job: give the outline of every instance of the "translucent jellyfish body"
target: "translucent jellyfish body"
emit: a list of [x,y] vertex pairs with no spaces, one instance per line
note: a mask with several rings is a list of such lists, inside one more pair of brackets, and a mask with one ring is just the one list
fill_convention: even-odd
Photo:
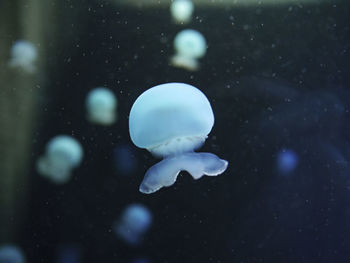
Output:
[[87,115],[87,119],[92,123],[103,125],[111,125],[116,121],[117,117],[116,113],[117,107],[117,100],[113,92],[106,88],[100,87],[96,88],[89,92],[86,101]]
[[11,245],[4,245],[0,247],[0,263],[25,263],[26,261],[24,256],[22,250],[15,246]]
[[81,144],[77,140],[72,137],[64,135],[60,135],[55,137],[48,142],[46,147],[46,151],[44,156],[40,157],[37,163],[37,169],[40,174],[46,177],[55,183],[61,184],[67,182],[71,177],[72,169],[76,168],[81,163],[83,156],[83,150]]
[[180,171],[184,170],[191,174],[194,179],[199,179],[204,175],[215,176],[224,172],[227,168],[228,162],[219,158],[215,155],[210,153],[195,153],[194,150],[202,146],[211,130],[214,123],[214,116],[210,103],[204,94],[198,89],[190,85],[182,83],[169,83],[160,85],[147,90],[139,96],[132,106],[129,118],[129,130],[131,139],[136,146],[146,149],[156,156],[162,157],[165,159],[150,168],[146,173],[144,178],[139,188],[141,192],[147,194],[155,192],[163,187],[170,186],[174,184]]
[[192,1],[188,0],[176,0],[174,1],[173,1],[170,7],[170,11],[173,19],[175,23],[185,24],[186,23],[190,22],[192,15],[194,7]]
[[114,230],[118,237],[126,242],[131,245],[135,245],[139,244],[147,231],[151,225],[152,221],[152,214],[148,208],[141,204],[131,204],[124,210],[119,221],[114,225]]
[[171,59],[171,64],[176,67],[180,67],[190,71],[196,71],[199,67],[198,59],[204,56],[206,52],[206,41],[203,35],[199,32],[191,29],[187,29],[182,31],[177,34],[174,40],[174,46],[176,53]]
[[19,40],[14,43],[11,49],[11,57],[9,62],[9,66],[11,67],[20,69],[28,73],[34,73],[36,68],[34,64],[37,59],[38,55],[36,47],[30,42],[28,41],[23,40]]

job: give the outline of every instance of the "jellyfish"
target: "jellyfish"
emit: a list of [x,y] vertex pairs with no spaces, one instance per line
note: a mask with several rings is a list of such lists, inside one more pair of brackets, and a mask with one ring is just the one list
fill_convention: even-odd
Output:
[[114,231],[117,235],[120,238],[130,245],[138,245],[141,241],[147,231],[150,227],[152,222],[152,214],[148,208],[141,204],[131,204],[124,210],[119,221],[115,223],[114,227]]
[[70,178],[72,169],[76,168],[81,163],[83,156],[83,150],[81,144],[77,140],[72,137],[65,135],[59,135],[50,140],[47,145],[45,155],[40,157],[37,163],[37,169],[40,174],[49,179],[55,183],[59,184],[66,183]]
[[132,259],[132,263],[150,263],[151,261],[146,258],[140,257],[141,258],[137,258],[133,260]]
[[20,69],[28,73],[34,73],[36,69],[35,65],[34,64],[37,59],[38,55],[37,53],[37,49],[31,42],[24,40],[17,40],[13,45],[11,49],[11,57],[9,63],[8,63],[10,67]]
[[12,245],[4,245],[0,247],[0,263],[25,263],[26,261],[23,253],[21,249],[16,246]]
[[117,100],[113,92],[106,88],[102,87],[98,87],[89,92],[86,101],[87,115],[87,119],[92,123],[103,125],[111,125],[116,122],[117,117],[116,112],[117,104]]
[[299,160],[298,156],[293,150],[287,149],[283,149],[278,153],[277,160],[277,168],[280,173],[284,175],[285,175],[289,174],[295,170],[299,162]]
[[174,46],[176,53],[172,58],[170,62],[172,66],[183,68],[190,71],[194,71],[199,68],[199,64],[197,60],[205,55],[206,51],[206,41],[203,35],[199,32],[191,29],[187,29],[182,31],[177,34],[174,40]]
[[147,90],[138,97],[131,108],[129,119],[129,130],[131,139],[137,147],[146,149],[157,157],[162,157],[165,159],[148,169],[142,182],[139,189],[143,193],[148,194],[153,193],[163,187],[167,187],[174,184],[180,171],[184,170],[191,174],[194,179],[198,179],[205,175],[212,176],[216,176],[224,172],[227,168],[228,162],[219,158],[215,155],[211,153],[197,153],[193,151],[202,146],[211,130],[214,123],[214,116],[210,103],[204,94],[198,89],[193,86],[182,83],[168,83],[153,87]]
[[170,11],[173,19],[175,23],[185,24],[186,23],[190,22],[192,15],[194,7],[192,1],[188,0],[176,0],[171,4],[170,9]]
[[58,246],[56,253],[56,263],[76,263],[81,262],[82,255],[81,246],[77,244],[73,244],[69,243]]

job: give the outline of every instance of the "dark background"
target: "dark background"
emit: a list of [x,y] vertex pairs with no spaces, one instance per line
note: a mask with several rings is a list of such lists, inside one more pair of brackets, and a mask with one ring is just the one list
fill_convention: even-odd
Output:
[[[23,247],[29,262],[54,262],[61,244],[73,244],[80,249],[81,262],[129,262],[140,255],[154,262],[350,262],[350,252],[349,131],[349,87],[350,73],[349,50],[350,44],[349,23],[350,5],[345,1],[323,3],[261,6],[202,8],[196,5],[192,23],[187,26],[174,25],[171,21],[168,7],[136,9],[106,2],[84,1],[62,1],[56,5],[61,11],[61,20],[48,57],[47,95],[42,98],[40,109],[43,120],[38,123],[33,153],[31,198],[27,201],[30,213],[25,222],[19,244]],[[151,154],[132,145],[128,133],[128,115],[133,102],[145,90],[155,85],[172,81],[189,83],[201,89],[211,102],[216,119],[214,127],[201,151],[212,152],[229,161],[229,167],[224,174],[195,181],[185,172],[174,185],[151,195],[143,195],[137,190],[146,170],[158,161]],[[82,164],[74,173],[72,180],[64,185],[54,185],[35,173],[35,159],[43,153],[46,142],[57,134],[70,134],[82,143],[85,156]],[[172,42],[176,33],[185,28],[193,28],[204,34],[209,47],[198,72],[190,72],[169,66],[169,59],[173,52]],[[141,245],[137,247],[128,246],[118,239],[112,231],[112,225],[126,206],[135,202],[145,204],[153,213],[153,224]],[[86,94],[95,86],[105,86],[113,90],[118,98],[118,122],[110,127],[93,126],[87,122],[84,102]],[[133,174],[122,176],[114,163],[113,151],[118,145],[126,143],[133,147],[139,165]],[[276,171],[276,155],[283,148],[293,149],[301,160],[295,172],[285,177]]]

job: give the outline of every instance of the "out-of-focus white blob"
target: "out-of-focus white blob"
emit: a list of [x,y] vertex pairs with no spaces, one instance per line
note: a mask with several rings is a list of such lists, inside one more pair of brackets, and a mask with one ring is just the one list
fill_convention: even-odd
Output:
[[11,57],[9,63],[8,63],[10,67],[20,69],[28,73],[34,73],[36,69],[36,68],[34,64],[37,59],[38,55],[37,49],[31,42],[24,40],[17,40],[13,45],[11,49]]
[[103,87],[99,87],[94,89],[88,93],[86,101],[87,117],[88,121],[95,124],[102,125],[110,125],[114,124],[117,119],[117,99],[112,91]]
[[45,155],[40,157],[37,163],[37,170],[42,176],[46,177],[55,183],[59,184],[66,183],[71,177],[72,168],[73,169],[80,165],[83,157],[83,149],[81,145],[77,140],[72,137],[64,135],[60,135],[55,137],[48,142],[46,146],[46,150]]
[[204,94],[198,89],[193,86],[182,83],[169,83],[160,85],[147,90],[139,96],[134,103],[130,112],[129,121],[129,128],[130,136],[133,142],[137,147],[146,149],[154,155],[165,159],[148,169],[140,186],[140,192],[148,194],[153,193],[163,187],[171,186],[175,182],[180,171],[184,170],[190,173],[194,179],[199,179],[204,175],[215,176],[224,172],[227,168],[228,162],[219,158],[215,155],[210,153],[195,153],[194,150],[200,148],[205,141],[213,126],[214,122],[214,115],[210,103]]
[[150,227],[152,222],[152,214],[148,208],[141,204],[131,204],[124,210],[119,221],[115,223],[113,228],[118,237],[127,243],[131,245],[136,245],[140,244],[145,234]]
[[280,151],[277,156],[277,168],[279,172],[283,175],[287,175],[293,172],[296,168],[299,162],[299,158],[297,154],[292,150],[288,149],[284,149]]
[[172,57],[170,63],[174,66],[183,68],[187,70],[192,71],[198,70],[199,66],[198,59],[203,57],[205,55],[207,47],[206,41],[203,35],[199,32],[191,29],[187,29],[182,31],[177,34],[174,40],[174,46],[176,54]]
[[26,260],[23,253],[21,249],[16,246],[12,245],[4,245],[0,247],[0,263],[25,263],[26,261]]
[[185,24],[191,21],[192,15],[194,8],[192,1],[188,0],[177,0],[173,1],[170,7],[170,11],[173,19],[175,23]]

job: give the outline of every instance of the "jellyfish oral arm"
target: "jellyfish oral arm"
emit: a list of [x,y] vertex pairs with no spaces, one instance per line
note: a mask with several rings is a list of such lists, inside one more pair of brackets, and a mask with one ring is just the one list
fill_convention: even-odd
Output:
[[184,153],[180,155],[177,155],[166,158],[160,162],[148,169],[142,182],[139,189],[141,193],[149,194],[153,193],[157,191],[161,188],[170,186],[174,184],[180,171],[186,171],[191,174],[194,179],[198,179],[205,175],[210,176],[216,176],[224,172],[227,168],[228,162],[219,158],[215,155],[210,153],[199,153],[191,152],[189,153]]

